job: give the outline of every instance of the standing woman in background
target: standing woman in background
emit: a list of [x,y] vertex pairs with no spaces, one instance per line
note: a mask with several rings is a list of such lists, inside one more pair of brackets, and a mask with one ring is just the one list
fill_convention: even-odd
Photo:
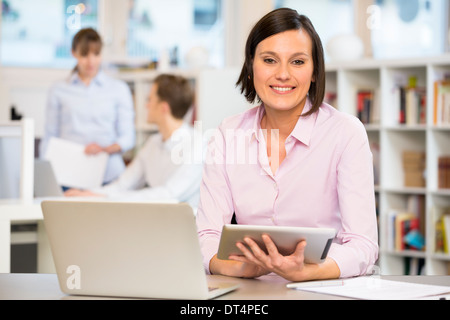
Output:
[[109,77],[101,71],[102,55],[101,57],[102,39],[94,29],[88,28],[79,31],[72,40],[72,53],[77,61],[77,65],[68,79],[57,83],[50,89],[46,113],[46,120],[45,133],[40,148],[40,156],[44,157],[50,137],[56,137],[85,145],[85,154],[94,155],[101,152],[110,154],[103,182],[107,183],[116,179],[125,168],[122,154],[132,148],[135,143],[134,111],[131,93],[126,83]]

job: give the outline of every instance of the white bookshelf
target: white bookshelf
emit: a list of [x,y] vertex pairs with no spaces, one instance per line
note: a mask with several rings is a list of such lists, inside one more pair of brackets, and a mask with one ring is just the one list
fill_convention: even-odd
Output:
[[[378,202],[380,254],[379,263],[382,274],[403,274],[407,259],[422,259],[425,263],[422,273],[429,275],[440,275],[449,273],[450,254],[435,253],[435,223],[438,218],[433,215],[434,207],[450,207],[450,189],[438,189],[438,157],[442,155],[450,155],[450,125],[435,126],[433,122],[434,92],[434,81],[443,79],[446,74],[450,74],[450,54],[438,57],[396,60],[366,60],[327,64],[326,72],[327,80],[327,91],[334,91],[337,95],[336,107],[342,111],[355,115],[357,114],[357,92],[361,89],[371,89],[378,94],[379,106],[379,122],[366,124],[369,142],[379,144],[379,183],[374,186]],[[389,241],[389,213],[392,209],[406,210],[410,196],[423,196],[425,200],[425,229],[424,233],[426,248],[422,251],[405,250],[401,251],[391,248]],[[397,85],[408,85],[408,79],[413,76],[417,79],[417,86],[426,88],[426,124],[398,124],[398,113],[393,102],[393,88]],[[426,183],[424,187],[405,187],[402,163],[402,154],[404,150],[413,151],[422,151],[426,153]]]

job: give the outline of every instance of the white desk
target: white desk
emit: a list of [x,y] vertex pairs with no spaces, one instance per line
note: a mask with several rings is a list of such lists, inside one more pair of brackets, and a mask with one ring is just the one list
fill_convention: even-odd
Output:
[[[24,200],[0,200],[0,273],[10,273],[11,231],[11,224],[15,222],[37,222],[38,228],[38,273],[55,273],[50,247],[43,222],[43,216],[40,204],[44,199],[41,198],[28,201]],[[45,200],[87,201],[101,201],[97,198],[81,198],[49,198]]]
[[[208,276],[208,280],[220,282],[224,278],[237,282],[241,286],[237,290],[222,296],[218,297],[218,300],[254,300],[255,302],[265,300],[347,300],[346,298],[298,290],[286,289],[287,281],[277,276],[267,276],[262,279],[247,279],[231,278],[219,276]],[[101,297],[93,297],[71,296],[66,295],[60,291],[56,274],[0,274],[0,300],[39,300],[84,299],[106,299]],[[382,276],[383,279],[444,286],[450,286],[450,276]]]
[[[30,221],[38,221],[38,259],[44,266],[44,258],[45,252],[49,252],[48,244],[42,222],[43,217],[40,205],[40,201],[8,200],[0,200],[0,273],[6,273],[10,272],[11,231],[11,223],[15,222]],[[39,268],[39,261],[38,263],[38,270]]]

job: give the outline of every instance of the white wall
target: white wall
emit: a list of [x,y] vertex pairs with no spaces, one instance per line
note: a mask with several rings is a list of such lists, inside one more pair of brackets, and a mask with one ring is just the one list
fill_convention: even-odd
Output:
[[[9,108],[13,105],[17,106],[18,111],[26,116],[35,119],[35,136],[41,137],[44,130],[44,124],[45,108],[48,90],[51,84],[68,76],[70,69],[13,68],[0,66],[0,121],[7,121],[9,117]],[[244,58],[244,50],[246,39],[250,30],[259,18],[273,9],[273,0],[223,0],[224,7],[226,60],[226,67],[240,68]],[[127,15],[127,3],[119,0],[111,1],[101,0],[99,16],[99,30],[105,41],[104,56],[105,60],[123,59],[126,51]]]
[[239,67],[243,64],[245,44],[249,33],[256,22],[262,17],[273,9],[273,0],[224,0],[225,23],[226,27],[225,37],[226,59],[226,65],[230,67]]
[[44,125],[45,109],[48,90],[53,83],[58,80],[63,79],[69,75],[70,70],[60,69],[41,69],[37,68],[33,69],[19,68],[2,68],[0,74],[0,122],[9,120],[10,110],[11,105],[15,105],[18,112],[26,116],[35,120],[35,135],[40,138],[44,131]]

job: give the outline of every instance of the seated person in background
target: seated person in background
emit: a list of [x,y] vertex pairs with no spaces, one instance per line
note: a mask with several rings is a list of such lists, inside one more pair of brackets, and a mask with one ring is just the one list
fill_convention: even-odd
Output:
[[147,104],[147,122],[158,125],[159,133],[150,136],[136,156],[117,180],[103,187],[88,191],[73,189],[66,191],[65,196],[100,196],[112,198],[116,200],[146,201],[151,200],[174,200],[188,203],[193,207],[197,207],[202,171],[203,149],[203,142],[194,141],[199,135],[194,135],[194,130],[189,124],[185,123],[184,118],[192,104],[194,99],[194,92],[188,80],[183,77],[163,74],[157,77],[153,83]]

